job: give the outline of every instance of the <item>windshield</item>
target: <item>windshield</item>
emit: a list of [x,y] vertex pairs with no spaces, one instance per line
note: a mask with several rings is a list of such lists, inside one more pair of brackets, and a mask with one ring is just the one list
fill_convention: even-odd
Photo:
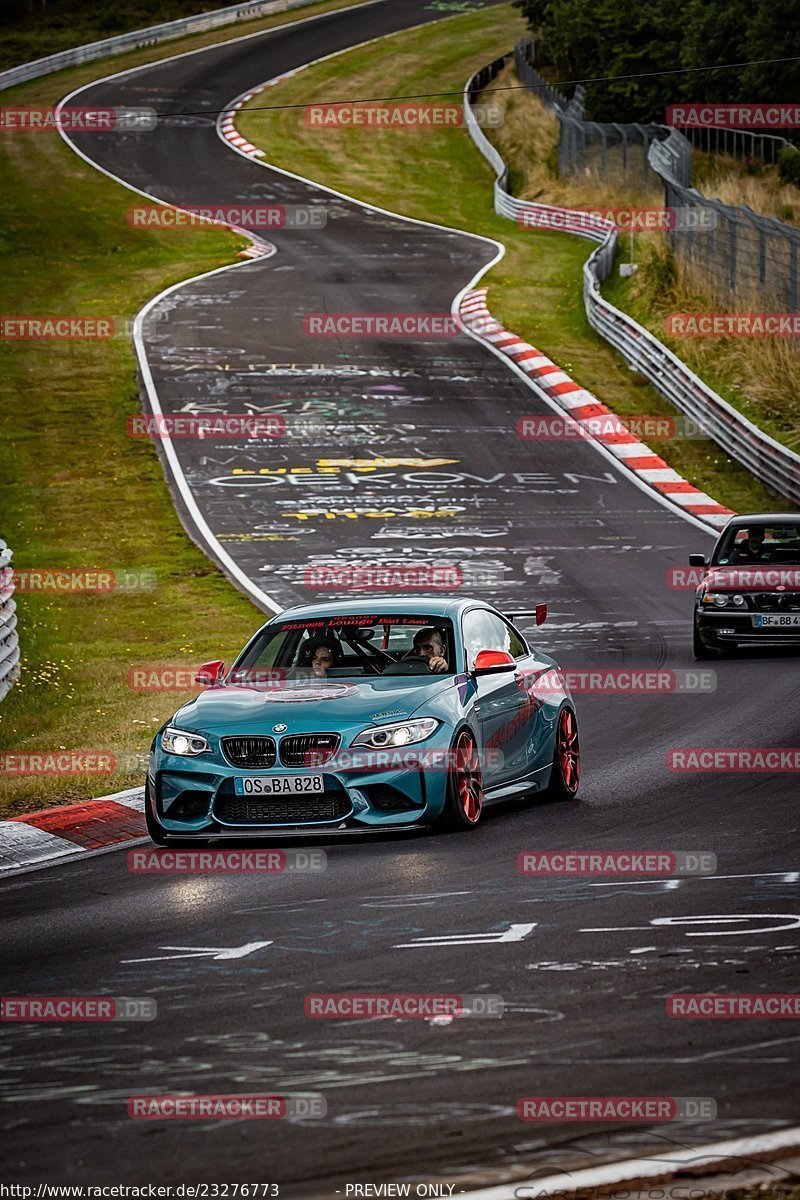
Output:
[[331,615],[284,621],[266,627],[233,667],[231,680],[238,683],[262,682],[279,684],[281,680],[335,679],[357,676],[395,676],[451,674],[455,671],[455,660],[452,622],[441,617],[422,614],[385,614],[368,612],[363,614]]
[[713,560],[714,565],[739,565],[768,563],[779,565],[800,565],[800,522],[795,524],[775,526],[756,524],[746,527],[736,527],[727,532]]

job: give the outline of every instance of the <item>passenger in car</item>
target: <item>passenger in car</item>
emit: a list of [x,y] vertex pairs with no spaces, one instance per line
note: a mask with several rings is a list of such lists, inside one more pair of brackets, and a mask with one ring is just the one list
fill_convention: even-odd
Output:
[[314,638],[304,648],[303,660],[310,665],[314,675],[319,678],[324,678],[329,669],[337,665],[341,658],[341,650],[337,642],[332,639],[322,638]]

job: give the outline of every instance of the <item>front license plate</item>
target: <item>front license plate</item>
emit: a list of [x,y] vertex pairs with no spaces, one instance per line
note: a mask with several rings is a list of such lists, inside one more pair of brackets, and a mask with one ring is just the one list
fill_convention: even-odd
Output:
[[316,794],[324,792],[324,777],[320,775],[275,775],[255,777],[235,777],[235,794],[240,795],[293,795]]
[[761,614],[754,616],[754,623],[757,628],[787,628],[800,627],[800,613],[795,614]]

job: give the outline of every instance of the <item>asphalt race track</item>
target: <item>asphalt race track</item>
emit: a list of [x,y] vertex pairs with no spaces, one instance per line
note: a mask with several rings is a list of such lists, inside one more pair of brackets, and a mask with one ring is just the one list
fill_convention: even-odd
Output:
[[[284,1195],[330,1196],[350,1182],[447,1181],[466,1187],[673,1145],[692,1146],[795,1123],[798,1041],[790,1021],[674,1020],[665,1015],[671,992],[790,992],[797,968],[800,920],[797,782],[791,774],[683,774],[666,769],[669,748],[798,745],[797,656],[755,652],[715,663],[716,691],[638,696],[579,695],[584,781],[579,802],[496,808],[474,834],[315,841],[328,854],[326,873],[275,877],[132,875],[123,850],[12,877],[0,884],[5,923],[3,988],[11,993],[154,996],[159,1018],[145,1024],[0,1026],[3,1154],[8,1177],[67,1182],[277,1181]],[[174,204],[271,201],[326,207],[325,228],[271,232],[276,254],[185,285],[162,302],[148,326],[146,349],[163,410],[281,413],[288,436],[266,442],[174,443],[204,519],[224,550],[277,607],[316,599],[307,571],[322,563],[394,561],[459,563],[478,593],[509,611],[548,600],[550,621],[531,637],[570,667],[656,667],[691,672],[691,592],[670,589],[666,573],[711,544],[711,535],[653,499],[587,444],[519,441],[516,419],[550,411],[505,364],[467,336],[430,341],[342,341],[306,337],[302,318],[309,312],[449,312],[453,298],[496,253],[491,243],[376,213],[236,155],[215,133],[215,116],[233,97],[312,58],[440,16],[421,0],[390,1],[211,49],[90,86],[72,104],[153,106],[166,115],[152,134],[76,136],[83,154],[136,188]],[[717,876],[645,882],[525,878],[516,871],[519,850],[568,847],[708,851],[718,855]],[[321,1091],[329,1109],[325,1120],[169,1122],[130,1121],[125,1105],[132,1092],[250,1092]],[[531,1094],[711,1097],[719,1116],[646,1128],[522,1123],[516,1101]],[[501,994],[507,1008],[501,1020],[311,1021],[303,1014],[305,993],[347,991]],[[198,949],[236,950],[240,957],[179,957]]]

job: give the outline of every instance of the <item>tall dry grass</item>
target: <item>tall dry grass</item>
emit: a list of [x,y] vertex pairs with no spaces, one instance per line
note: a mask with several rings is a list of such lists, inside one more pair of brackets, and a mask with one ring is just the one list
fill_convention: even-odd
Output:
[[[656,231],[636,234],[634,255],[639,269],[622,291],[622,304],[643,324],[663,340],[696,372],[724,391],[750,420],[763,424],[786,444],[800,449],[800,361],[797,342],[784,337],[670,339],[665,336],[665,318],[672,312],[731,311],[729,300],[717,291],[695,263],[669,255],[665,235]],[[528,89],[498,90],[520,84],[514,68],[509,66],[491,85],[492,101],[504,110],[504,123],[488,133],[510,167],[510,190],[520,198],[577,208],[609,208],[664,205],[663,188],[640,181],[627,182],[621,174],[610,180],[590,171],[581,179],[559,179],[557,172],[558,120]],[[774,167],[752,175],[734,159],[702,163],[702,192],[732,204],[746,203],[756,210],[785,219],[789,210],[800,216],[800,190],[781,183]],[[736,303],[736,311],[759,311],[765,308],[764,297],[741,295]],[[623,259],[628,259],[628,238],[619,239]]]
[[774,217],[788,224],[800,225],[800,189],[781,180],[776,167],[745,164],[729,156],[715,156],[694,152],[694,184],[706,196],[730,205],[745,205],[758,214]]

